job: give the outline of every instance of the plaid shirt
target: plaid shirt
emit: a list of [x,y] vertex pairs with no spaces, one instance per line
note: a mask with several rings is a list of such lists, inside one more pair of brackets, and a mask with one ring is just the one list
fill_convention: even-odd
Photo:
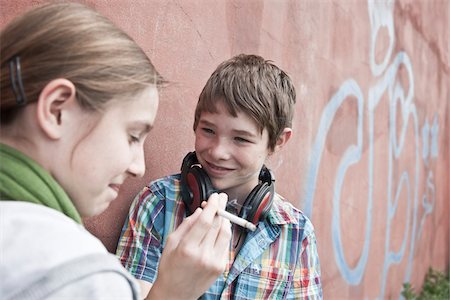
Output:
[[[320,268],[313,225],[305,215],[283,199],[277,194],[267,220],[259,223],[256,231],[248,233],[244,243],[236,257],[230,244],[230,261],[226,270],[200,299],[322,299],[322,290],[320,278]],[[123,227],[117,250],[117,255],[126,269],[130,271],[136,278],[153,283],[157,276],[158,264],[168,236],[185,218],[185,209],[180,193],[180,174],[160,179],[151,183],[140,192],[133,201],[128,217]]]

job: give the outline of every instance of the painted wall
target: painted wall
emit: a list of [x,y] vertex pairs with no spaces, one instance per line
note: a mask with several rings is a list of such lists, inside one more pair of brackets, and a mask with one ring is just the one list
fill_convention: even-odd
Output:
[[[134,194],[148,181],[179,170],[183,156],[193,148],[192,120],[197,97],[210,74],[220,62],[238,53],[256,53],[272,60],[288,72],[295,82],[298,98],[293,138],[284,150],[268,162],[277,176],[277,190],[310,216],[316,227],[325,299],[399,298],[403,281],[411,281],[414,286],[420,285],[429,266],[442,270],[449,269],[449,215],[450,177],[449,148],[450,80],[449,27],[450,5],[448,0],[347,1],[331,0],[323,1],[305,0],[277,1],[235,0],[225,1],[191,0],[185,1],[113,0],[85,0],[92,6],[109,17],[132,36],[143,48],[163,75],[174,83],[161,94],[160,110],[156,125],[146,143],[147,171],[144,178],[130,180],[110,208],[100,216],[86,221],[87,228],[101,239],[110,251],[114,251],[121,227]],[[1,26],[27,8],[42,2],[35,0],[1,1]]]

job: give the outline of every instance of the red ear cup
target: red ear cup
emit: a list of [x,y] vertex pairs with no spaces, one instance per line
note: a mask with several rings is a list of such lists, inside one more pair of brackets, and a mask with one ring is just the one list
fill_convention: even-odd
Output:
[[249,217],[250,222],[251,222],[256,225],[259,221],[265,219],[267,216],[271,208],[273,202],[274,194],[273,188],[270,188],[268,192],[263,196],[262,200],[254,213],[254,215]]
[[207,201],[210,195],[215,191],[209,178],[205,171],[199,166],[196,165],[191,167],[191,169],[187,172],[186,179],[187,186],[190,190],[191,200],[188,207],[190,215],[201,205],[202,201]]
[[202,201],[207,201],[212,193],[216,192],[207,173],[202,169],[198,162],[194,152],[190,152],[184,159],[181,171],[181,193],[182,199],[186,207],[187,215],[191,214],[201,205]]
[[239,216],[247,220],[255,225],[261,220],[264,220],[269,212],[273,202],[274,190],[274,186],[273,182],[270,184],[265,182],[256,186],[248,196],[245,201],[241,210]]
[[199,184],[196,178],[192,173],[188,172],[186,177],[187,181],[187,185],[190,192],[191,197],[189,202],[187,204],[185,201],[189,214],[192,214],[195,210],[196,208],[200,207],[201,202],[200,200],[202,196],[201,195],[201,191],[199,185]]

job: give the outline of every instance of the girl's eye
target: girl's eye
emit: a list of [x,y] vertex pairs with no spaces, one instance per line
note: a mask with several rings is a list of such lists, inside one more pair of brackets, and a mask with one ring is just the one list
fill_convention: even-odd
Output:
[[140,137],[132,135],[130,135],[129,138],[129,142],[132,143],[139,143],[140,141]]

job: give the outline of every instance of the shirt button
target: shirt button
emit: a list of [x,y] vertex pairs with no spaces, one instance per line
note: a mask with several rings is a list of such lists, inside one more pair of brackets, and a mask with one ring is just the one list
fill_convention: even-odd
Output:
[[261,267],[259,265],[255,265],[253,269],[254,269],[254,273],[257,275],[260,275],[261,273]]
[[261,239],[261,240],[258,241],[258,245],[259,247],[264,248],[266,246],[266,242],[265,241]]

